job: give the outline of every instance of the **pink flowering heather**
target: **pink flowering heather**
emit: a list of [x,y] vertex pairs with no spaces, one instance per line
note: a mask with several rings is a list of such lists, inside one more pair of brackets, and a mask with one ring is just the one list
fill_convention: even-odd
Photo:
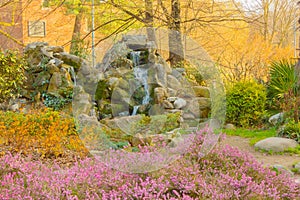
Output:
[[[215,147],[208,155],[200,155],[201,149],[205,134],[210,130],[204,130],[196,133],[192,144],[187,152],[168,166],[159,170],[147,173],[131,174],[112,169],[107,165],[100,162],[94,159],[88,158],[78,161],[71,168],[63,168],[58,165],[51,166],[16,155],[7,154],[0,159],[0,199],[69,199],[105,199],[109,200],[116,199],[182,199],[186,200],[191,199],[295,199],[300,199],[300,187],[289,177],[284,173],[277,173],[268,168],[264,168],[261,164],[256,161],[249,155],[229,146],[223,148]],[[153,157],[153,159],[162,159]]]

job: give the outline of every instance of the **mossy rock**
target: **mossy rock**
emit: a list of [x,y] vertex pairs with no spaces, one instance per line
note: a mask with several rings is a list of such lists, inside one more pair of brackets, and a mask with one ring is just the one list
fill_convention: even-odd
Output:
[[203,86],[195,86],[191,89],[193,89],[196,97],[203,97],[208,98],[210,97],[210,93],[208,88]]
[[32,86],[40,92],[45,91],[47,89],[51,76],[49,72],[43,71],[42,72],[38,74],[34,81],[34,82]]
[[119,103],[125,103],[129,104],[130,102],[129,103],[130,99],[130,95],[129,92],[122,89],[118,87],[116,87],[113,91],[111,98],[112,102]]
[[133,134],[144,133],[151,134],[149,135],[156,134],[161,134],[175,129],[179,127],[180,125],[179,121],[180,117],[180,113],[168,113],[170,114],[147,116],[143,115],[142,119],[137,123],[132,126],[132,132]]
[[95,98],[96,102],[98,100],[105,99],[109,97],[108,87],[107,80],[102,80],[98,82],[95,94]]
[[128,105],[123,103],[118,104],[116,103],[112,103],[111,105],[112,115],[115,116],[119,116],[120,113],[128,111]]
[[124,90],[129,91],[130,87],[130,86],[127,80],[122,78],[120,78],[118,83],[117,87],[119,87]]

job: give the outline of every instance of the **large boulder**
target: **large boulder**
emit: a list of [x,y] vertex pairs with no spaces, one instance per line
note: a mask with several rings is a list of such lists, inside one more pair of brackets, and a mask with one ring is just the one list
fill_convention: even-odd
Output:
[[66,71],[64,73],[62,69],[61,72],[54,72],[51,78],[47,89],[47,93],[51,94],[58,97],[59,95],[60,97],[60,92],[64,90],[68,90],[68,88],[73,88],[73,83],[70,76]]
[[65,52],[61,52],[60,55],[62,61],[67,64],[74,67],[78,71],[81,66],[84,60],[83,59],[79,57]]
[[153,64],[149,66],[148,75],[148,83],[152,84],[155,87],[160,87],[167,88],[167,74],[165,69],[163,65],[159,64]]
[[176,90],[177,90],[182,86],[180,82],[173,76],[171,75],[167,75],[167,79],[168,87],[169,88]]
[[124,103],[129,104],[130,102],[130,94],[126,91],[120,88],[121,87],[116,87],[113,91],[111,99],[112,99],[112,102],[119,103]]
[[122,116],[126,116],[130,115],[129,111],[129,107],[127,103],[118,102],[115,102],[111,103],[111,113],[113,116],[114,117]]
[[290,148],[294,148],[298,146],[298,143],[294,140],[285,138],[275,137],[269,137],[271,138],[267,138],[256,143],[254,146],[256,148],[263,150],[275,152],[282,152]]
[[82,86],[77,86],[74,88],[73,103],[73,114],[77,117],[81,114],[90,115],[91,111],[93,104],[92,106],[91,96],[87,93],[85,91]]
[[105,119],[101,121],[101,122],[107,126],[112,129],[121,129],[123,132],[128,134],[132,132],[132,129],[136,123],[140,121],[142,118],[142,116],[140,115],[133,115],[135,116],[130,116],[116,117],[112,119]]
[[210,93],[208,88],[203,86],[195,86],[191,89],[193,89],[196,97],[203,97],[208,98],[210,97]]
[[123,35],[122,41],[123,43],[124,41],[127,46],[127,47],[133,50],[137,50],[146,49],[147,47],[147,43],[148,41],[146,36],[144,35],[125,35],[124,37]]
[[61,87],[63,83],[63,82],[61,74],[57,72],[55,72],[52,76],[49,83],[48,90],[46,90],[50,93],[55,93],[53,94],[57,93],[57,92],[60,86]]

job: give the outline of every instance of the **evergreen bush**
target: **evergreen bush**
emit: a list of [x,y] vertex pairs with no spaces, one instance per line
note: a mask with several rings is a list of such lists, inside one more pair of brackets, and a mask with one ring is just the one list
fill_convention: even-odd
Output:
[[20,93],[21,88],[26,78],[25,77],[25,70],[27,67],[27,63],[23,57],[16,52],[8,50],[10,51],[0,52],[0,102],[3,102],[11,98],[18,96]]
[[247,127],[251,127],[259,124],[262,118],[265,113],[266,95],[266,91],[264,86],[253,81],[246,82],[238,82],[230,88],[227,92],[226,98],[227,102],[227,121],[234,124],[238,126]]

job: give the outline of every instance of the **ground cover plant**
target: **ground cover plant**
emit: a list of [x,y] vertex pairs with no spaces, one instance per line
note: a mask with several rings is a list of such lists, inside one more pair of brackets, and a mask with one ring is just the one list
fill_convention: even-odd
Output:
[[17,154],[13,155],[9,153],[0,158],[0,199],[300,199],[300,187],[286,174],[264,167],[256,161],[249,155],[229,146],[221,147],[217,147],[205,156],[199,156],[199,152],[205,135],[210,130],[206,129],[196,133],[193,142],[188,151],[179,159],[171,164],[167,167],[153,172],[138,174],[129,174],[114,170],[110,167],[92,158],[87,158],[80,160],[74,162],[73,166],[69,167],[63,167],[57,164],[48,165],[39,161],[34,161],[29,157],[23,157]]
[[225,129],[222,131],[228,135],[237,136],[238,136],[246,138],[250,138],[250,145],[254,145],[257,142],[261,140],[265,139],[269,137],[276,137],[277,135],[276,130],[275,128],[265,129],[267,130],[249,129],[241,128],[237,128],[234,130]]

